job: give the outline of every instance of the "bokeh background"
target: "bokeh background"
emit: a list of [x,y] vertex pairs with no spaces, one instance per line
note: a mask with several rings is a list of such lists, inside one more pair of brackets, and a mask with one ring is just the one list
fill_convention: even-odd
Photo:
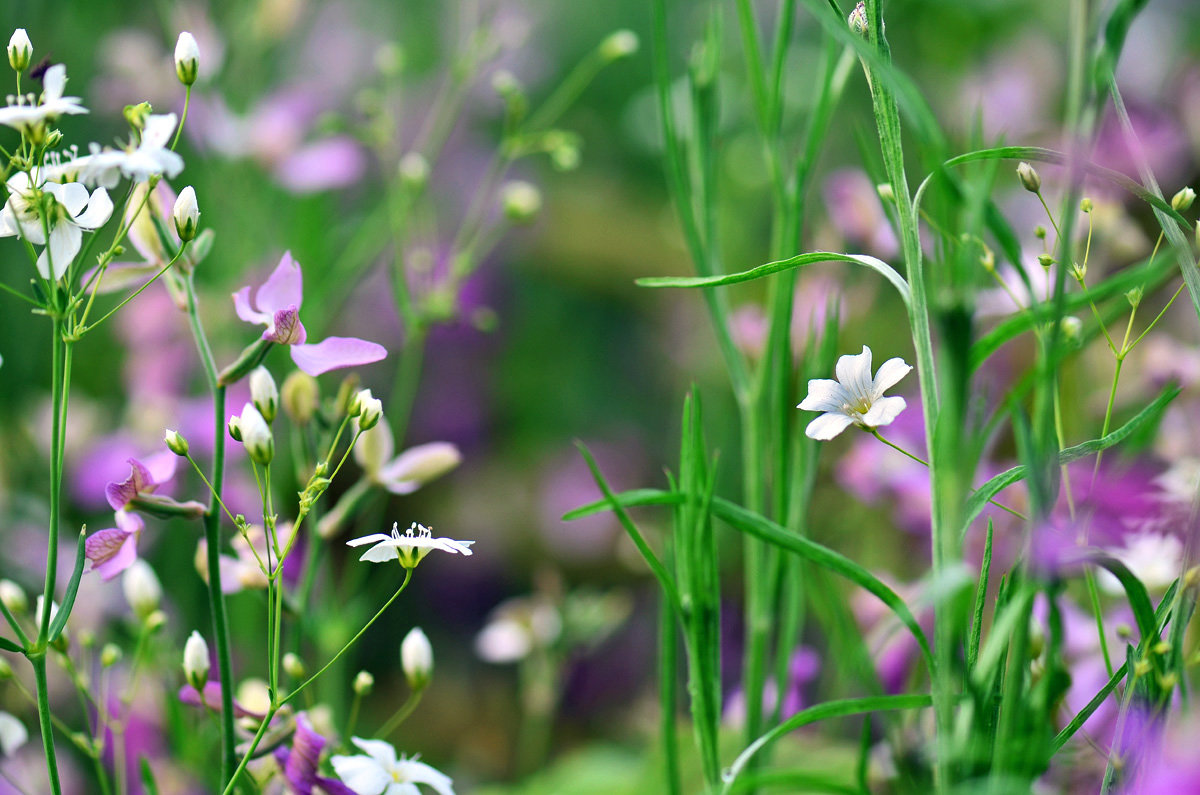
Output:
[[[638,289],[637,276],[689,273],[690,266],[664,185],[648,49],[649,11],[643,2],[316,2],[301,0],[196,3],[12,2],[0,6],[0,29],[27,28],[36,54],[67,63],[71,89],[93,112],[62,122],[72,140],[109,142],[125,135],[122,107],[146,99],[160,112],[183,109],[170,55],[178,31],[191,30],[202,49],[201,75],[180,148],[188,166],[175,185],[193,184],[216,246],[198,273],[206,322],[223,362],[251,340],[232,312],[231,291],[260,281],[287,249],[304,265],[309,333],[361,335],[399,351],[403,331],[386,286],[393,251],[380,216],[387,184],[470,36],[489,35],[497,51],[473,76],[429,185],[438,216],[420,240],[433,253],[448,245],[500,138],[503,111],[490,80],[502,68],[521,80],[534,107],[611,31],[630,28],[643,48],[601,71],[555,126],[580,136],[580,159],[573,169],[544,155],[522,159],[511,175],[539,186],[544,204],[533,222],[505,234],[430,338],[406,445],[443,439],[460,446],[463,465],[412,496],[372,502],[359,525],[365,533],[418,520],[451,537],[476,539],[475,557],[423,562],[412,587],[331,678],[347,684],[359,668],[374,672],[377,688],[362,704],[359,731],[375,729],[406,696],[396,651],[405,632],[419,624],[433,641],[438,669],[425,701],[391,739],[451,773],[467,793],[484,784],[526,792],[653,791],[655,588],[618,524],[607,515],[564,524],[561,513],[599,496],[574,441],[587,443],[615,487],[662,486],[677,449],[681,395],[693,383],[704,398],[709,443],[721,452],[721,493],[738,496],[737,417],[699,294]],[[895,59],[921,88],[953,139],[1055,145],[1066,68],[1063,4],[982,0],[963,3],[894,0],[886,9]],[[163,290],[149,290],[104,332],[78,346],[68,449],[69,523],[106,522],[103,483],[125,477],[125,458],[159,449],[162,431],[203,410],[204,387],[184,321]],[[47,323],[0,294],[0,529],[5,575],[33,587],[41,557],[49,395]],[[1118,77],[1167,193],[1193,178],[1200,151],[1200,9],[1179,0],[1152,3],[1133,28]],[[902,581],[918,573],[923,486],[843,438],[827,451],[814,536]],[[862,75],[854,75],[823,149],[805,233],[807,249],[862,251],[895,261],[898,248],[874,191],[873,127]],[[732,24],[722,67],[721,234],[728,267],[741,270],[766,261],[769,197]],[[843,318],[841,353],[871,344],[877,359],[910,355],[899,306],[873,280],[828,264],[802,278],[797,339],[833,297]],[[202,583],[195,570],[196,527],[155,522],[140,545],[167,584],[172,643],[208,622]],[[341,638],[392,591],[391,573],[359,571],[328,594],[315,619]],[[821,32],[802,10],[789,66],[787,130],[800,131]],[[1110,201],[1098,268],[1125,262],[1148,249],[1146,213]],[[122,632],[120,588],[91,579],[78,613],[101,640]],[[1193,379],[1198,366],[1195,320],[1183,306],[1168,319],[1178,344],[1155,359]],[[702,25],[703,9],[684,2],[671,15],[672,67],[678,74]],[[1024,243],[1032,248],[1038,208],[1013,180],[998,190]],[[735,290],[740,343],[752,351],[762,340],[761,291]],[[525,661],[489,662],[477,642],[497,606],[513,598],[501,647]],[[261,592],[233,596],[235,637],[254,637],[262,611]],[[400,361],[396,357],[360,371],[362,382],[387,399]],[[0,279],[21,287],[27,262],[11,240],[0,247]],[[809,696],[836,674],[814,636],[812,673],[797,680]],[[384,137],[368,123],[379,103],[389,103],[399,125]],[[1122,143],[1101,149],[1111,167],[1132,170]],[[333,683],[321,693],[343,711],[349,697]],[[291,363],[279,353],[268,361],[281,381]],[[1139,401],[1144,383],[1131,378],[1123,402]],[[779,4],[759,2],[765,30]],[[338,390],[338,373],[321,377],[326,395]],[[652,534],[665,515],[639,514]],[[182,476],[176,494],[203,496]],[[168,701],[178,682],[152,683]],[[240,653],[235,663],[252,670],[259,660]],[[727,678],[737,681],[735,641]]]

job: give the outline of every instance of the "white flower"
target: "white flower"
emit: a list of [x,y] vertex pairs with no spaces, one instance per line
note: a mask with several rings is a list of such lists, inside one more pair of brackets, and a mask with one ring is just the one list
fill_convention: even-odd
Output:
[[179,34],[174,52],[175,65],[178,79],[186,86],[190,86],[195,83],[198,73],[199,50],[196,40],[190,32],[184,31]]
[[183,660],[183,668],[188,682],[197,690],[202,690],[207,681],[210,664],[208,645],[198,631],[193,631],[185,644]]
[[78,97],[62,96],[67,81],[65,66],[58,64],[47,69],[43,78],[44,90],[39,104],[24,104],[22,97],[18,97],[6,107],[0,109],[0,124],[28,133],[45,121],[52,120],[63,114],[73,115],[88,113],[87,109],[82,106]]
[[414,690],[421,690],[428,685],[432,677],[434,661],[432,647],[425,633],[418,627],[411,630],[401,643],[400,654],[403,672],[410,687]]
[[7,712],[0,711],[0,753],[5,757],[10,757],[22,746],[28,741],[28,732],[22,723],[15,717]]
[[147,115],[141,134],[141,139],[136,147],[130,146],[124,149],[103,149],[93,144],[90,154],[76,159],[74,166],[81,169],[81,181],[110,188],[115,187],[122,175],[138,183],[147,181],[153,176],[164,175],[170,179],[179,174],[184,164],[182,158],[168,147],[177,119],[174,113],[162,115]]
[[350,540],[346,544],[353,547],[369,544],[375,544],[360,557],[359,561],[376,562],[385,562],[398,559],[405,568],[414,568],[431,550],[439,550],[468,556],[472,554],[469,546],[475,542],[432,537],[430,528],[414,523],[402,535],[398,529],[398,523],[394,523],[393,529],[390,535],[378,533]]
[[907,405],[903,397],[883,397],[883,393],[913,369],[900,358],[894,358],[881,365],[875,377],[871,377],[872,353],[865,345],[859,355],[841,355],[836,365],[837,380],[813,379],[809,381],[809,393],[798,408],[806,410],[825,412],[806,427],[806,436],[820,440],[831,440],[852,424],[871,429],[890,424]]
[[338,777],[357,795],[419,795],[418,783],[432,788],[439,795],[454,795],[452,779],[416,758],[408,759],[402,756],[398,759],[394,748],[387,742],[376,740],[369,740],[353,737],[351,741],[363,751],[365,755],[334,755],[330,761]]
[[397,495],[406,495],[455,468],[461,461],[461,454],[455,445],[445,442],[432,442],[412,447],[395,456],[392,432],[385,418],[381,418],[377,425],[362,434],[354,450],[354,457],[370,481]]
[[[0,213],[0,237],[18,235],[36,245],[47,245],[46,229],[49,229],[49,243],[37,259],[37,268],[42,277],[56,281],[62,278],[81,247],[83,230],[94,230],[109,221],[113,206],[106,190],[100,187],[91,194],[79,183],[44,183],[36,186],[26,172],[17,172],[7,182],[9,199]],[[44,219],[39,214],[42,198],[48,194],[54,200],[46,202],[48,217]]]
[[[1126,537],[1124,548],[1106,550],[1110,555],[1126,565],[1150,592],[1163,592],[1183,571],[1184,546],[1178,537],[1152,532],[1142,532]],[[1124,590],[1118,579],[1106,570],[1100,570],[1097,580],[1106,593],[1121,594]]]

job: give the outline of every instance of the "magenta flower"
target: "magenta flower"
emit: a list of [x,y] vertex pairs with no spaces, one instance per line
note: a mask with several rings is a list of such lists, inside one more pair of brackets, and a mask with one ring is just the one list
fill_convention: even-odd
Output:
[[313,376],[335,369],[371,363],[383,359],[387,353],[381,345],[357,338],[329,337],[317,344],[306,344],[307,333],[298,316],[302,301],[302,276],[299,264],[295,262],[289,252],[285,252],[279,264],[268,279],[257,289],[251,301],[251,286],[246,286],[232,295],[237,316],[247,322],[267,326],[261,337],[266,341],[289,346],[293,360],[300,369]]

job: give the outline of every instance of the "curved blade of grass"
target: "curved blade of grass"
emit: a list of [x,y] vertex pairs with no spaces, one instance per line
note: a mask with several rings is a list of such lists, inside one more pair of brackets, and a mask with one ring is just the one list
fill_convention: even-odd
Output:
[[76,597],[86,558],[85,544],[86,532],[85,526],[78,536],[75,565],[71,577],[67,585],[61,605],[51,622],[48,634],[48,641],[52,643],[60,636],[70,615]]
[[1155,613],[1144,585],[1124,563],[1108,555],[1096,553],[1087,555],[1086,560],[1107,570],[1119,580],[1126,593],[1143,641],[1158,637],[1158,629]]
[[707,277],[646,277],[635,280],[639,286],[658,288],[667,287],[680,288],[713,287],[750,281],[789,269],[821,262],[840,261],[862,265],[882,275],[896,288],[907,307],[911,300],[911,291],[907,282],[896,270],[883,261],[871,256],[828,252],[810,252],[759,266],[743,272]]
[[[1148,406],[1119,428],[1099,439],[1091,440],[1063,450],[1059,453],[1059,463],[1064,464],[1114,446],[1128,437],[1141,425],[1161,412],[1182,390],[1176,386],[1169,386]],[[988,480],[971,495],[967,502],[962,530],[963,535],[989,501],[1005,488],[1024,479],[1027,475],[1026,465],[1018,465]]]
[[[1053,749],[1056,753],[1082,726],[1103,703],[1124,677],[1127,669],[1127,663],[1123,663],[1121,667],[1115,671],[1108,681],[1094,697],[1072,719],[1054,738]],[[1155,613],[1156,624],[1160,629],[1165,626],[1165,620],[1169,607],[1173,602],[1179,585],[1178,581],[1171,586],[1161,601]]]
[[924,694],[904,694],[898,695],[845,699],[817,705],[801,711],[761,736],[741,753],[723,776],[724,782],[723,793],[729,793],[740,772],[754,755],[764,747],[795,729],[826,719],[881,711],[924,708],[932,705],[932,696]]
[[[814,541],[793,534],[780,525],[770,520],[720,497],[714,497],[712,505],[713,514],[742,532],[747,532],[784,550],[800,556],[859,585],[882,601],[910,631],[920,647],[927,666],[932,664],[932,654],[925,634],[905,603],[892,589],[859,564],[839,553]],[[564,515],[564,520],[578,518],[611,509],[653,505],[677,504],[684,501],[684,495],[647,488],[614,495],[609,499],[595,502],[575,509]]]
[[25,650],[18,644],[6,638],[0,637],[0,649],[14,653],[24,653]]

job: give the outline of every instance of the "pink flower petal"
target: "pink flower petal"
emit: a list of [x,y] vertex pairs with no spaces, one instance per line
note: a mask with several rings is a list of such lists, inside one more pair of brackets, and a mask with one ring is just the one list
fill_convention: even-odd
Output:
[[302,303],[302,276],[299,264],[294,261],[289,251],[284,254],[278,265],[267,280],[258,290],[255,296],[255,306],[260,312],[273,314],[290,306],[299,309]]
[[386,357],[388,351],[379,344],[356,338],[338,337],[329,337],[317,344],[292,345],[290,349],[292,357],[297,366],[307,374],[315,376],[330,370],[361,365],[379,361]]

